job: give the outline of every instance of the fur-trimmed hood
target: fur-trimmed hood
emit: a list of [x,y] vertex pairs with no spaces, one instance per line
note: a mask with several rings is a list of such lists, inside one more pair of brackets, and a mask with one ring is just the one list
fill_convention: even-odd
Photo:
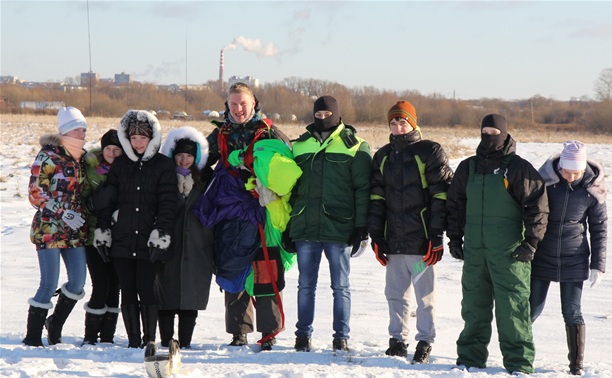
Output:
[[40,146],[43,147],[50,145],[54,146],[55,147],[62,146],[61,138],[61,134],[45,134],[40,137],[39,142]]
[[94,168],[96,167],[104,161],[103,152],[102,154],[102,149],[98,147],[94,147],[88,151],[84,156],[83,160],[87,166],[93,167]]
[[[603,166],[594,161],[587,159],[587,166],[581,185],[586,188],[588,192],[596,198],[599,203],[603,203],[606,199],[607,195],[607,190],[605,182],[604,171]],[[560,156],[560,152],[548,158],[538,171],[544,180],[546,186],[558,184],[561,180],[555,167],[558,167]]]
[[184,139],[188,139],[196,143],[199,151],[199,155],[195,161],[199,170],[202,170],[206,165],[209,153],[209,145],[207,140],[202,133],[193,127],[189,126],[184,126],[179,128],[171,130],[166,137],[160,152],[168,157],[173,158],[173,154],[177,141]]
[[152,129],[152,137],[141,159],[143,161],[149,161],[157,152],[158,154],[161,145],[162,137],[161,126],[157,118],[149,112],[142,110],[128,110],[123,117],[118,129],[118,137],[126,156],[131,160],[137,162],[139,158],[131,145],[129,135],[129,125],[133,120],[146,121],[148,122]]

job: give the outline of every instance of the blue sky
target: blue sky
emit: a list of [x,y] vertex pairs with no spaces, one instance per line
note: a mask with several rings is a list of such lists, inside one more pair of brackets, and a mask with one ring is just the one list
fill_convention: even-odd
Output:
[[[594,97],[593,86],[603,68],[612,68],[612,1],[541,1],[537,2],[501,1],[308,1],[101,1],[89,0],[89,22],[91,38],[91,69],[107,79],[122,72],[133,74],[135,80],[163,84],[198,84],[218,79],[220,50],[225,48],[225,79],[232,75],[257,77],[261,83],[278,81],[288,77],[312,78],[337,82],[350,87],[372,86],[380,89],[417,90],[425,95],[436,93],[466,99],[483,98],[522,99],[537,95],[563,100],[583,96]],[[1,75],[13,75],[27,81],[60,81],[90,70],[87,1],[2,1],[1,6]]]

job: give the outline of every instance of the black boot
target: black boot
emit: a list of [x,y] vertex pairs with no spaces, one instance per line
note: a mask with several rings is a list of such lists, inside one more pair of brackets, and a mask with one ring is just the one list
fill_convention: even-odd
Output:
[[94,345],[97,343],[103,320],[105,314],[107,310],[106,306],[101,309],[93,309],[89,307],[89,302],[87,302],[84,307],[86,312],[85,315],[85,332],[83,342],[81,346],[86,345],[84,344]]
[[85,292],[83,291],[79,294],[70,293],[66,288],[65,283],[61,288],[59,296],[53,314],[48,317],[45,322],[45,326],[47,329],[47,338],[49,345],[54,345],[62,342],[61,337],[63,326],[69,315],[72,311],[78,300],[83,298]]
[[114,343],[114,336],[120,310],[119,308],[113,308],[109,307],[104,315],[100,331],[100,343]]
[[142,343],[140,325],[140,306],[137,302],[136,304],[124,305],[121,306],[121,310],[123,319],[128,337],[128,348],[142,348]]
[[575,375],[583,375],[583,364],[585,344],[585,324],[580,324],[578,325],[566,325],[566,331],[568,347],[569,351],[568,356],[569,362],[570,374]]
[[28,312],[27,325],[27,332],[25,337],[22,341],[23,345],[30,346],[43,347],[42,338],[42,332],[48,312],[51,307],[51,303],[48,304],[48,308],[38,307],[46,305],[36,302],[31,297],[29,301],[30,305]]
[[141,305],[141,311],[143,327],[143,345],[145,345],[150,341],[155,342],[156,337],[156,333],[158,318],[158,310],[156,304],[152,305]]
[[186,311],[179,314],[178,332],[180,348],[183,349],[191,349],[191,342],[195,326],[196,325],[197,311]]
[[171,310],[158,310],[158,319],[159,327],[161,342],[161,347],[169,347],[169,344],[174,335],[174,322],[175,312]]

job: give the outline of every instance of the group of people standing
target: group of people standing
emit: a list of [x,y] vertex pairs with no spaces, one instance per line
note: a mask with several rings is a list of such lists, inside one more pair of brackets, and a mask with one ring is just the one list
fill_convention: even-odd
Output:
[[[224,121],[213,121],[215,128],[207,137],[188,125],[170,131],[163,144],[159,122],[150,112],[129,110],[116,130],[109,130],[102,138],[101,147],[84,154],[86,120],[76,108],[62,108],[58,114],[59,134],[41,138],[41,149],[32,167],[28,199],[36,209],[30,237],[38,252],[42,284],[30,303],[25,345],[42,346],[42,329],[46,326],[49,345],[61,342],[62,327],[77,301],[84,296],[86,261],[92,281],[92,294],[86,308],[84,343],[112,342],[119,312],[126,328],[129,347],[138,348],[155,339],[158,325],[163,346],[168,346],[174,335],[174,320],[178,315],[178,340],[181,348],[190,348],[198,311],[206,309],[212,277],[225,293],[225,330],[232,335],[231,346],[247,345],[247,335],[257,329],[262,350],[271,350],[285,324],[282,296],[285,272],[298,263],[298,308],[294,347],[298,351],[311,351],[319,266],[323,253],[328,261],[333,295],[332,350],[348,352],[351,307],[350,258],[362,255],[369,239],[376,258],[386,268],[385,293],[389,308],[389,356],[408,356],[411,286],[416,297],[416,346],[411,363],[428,363],[436,335],[435,318],[436,265],[443,257],[445,231],[451,256],[463,261],[461,314],[465,325],[457,341],[457,369],[485,368],[494,306],[504,367],[511,373],[532,373],[535,353],[531,326],[543,309],[550,282],[560,282],[562,310],[566,328],[571,374],[582,374],[586,331],[580,305],[584,279],[597,284],[605,270],[607,234],[606,191],[602,166],[586,157],[586,145],[570,140],[538,170],[518,155],[505,118],[493,113],[483,117],[477,154],[461,162],[453,173],[441,144],[423,138],[413,104],[400,100],[388,110],[389,142],[374,153],[353,127],[342,120],[337,100],[325,95],[313,102],[313,121],[302,135],[292,141],[261,114],[258,99],[247,85],[238,82],[229,89]],[[68,280],[57,292],[60,255],[66,265]],[[53,294],[59,295],[53,314],[47,317]]]

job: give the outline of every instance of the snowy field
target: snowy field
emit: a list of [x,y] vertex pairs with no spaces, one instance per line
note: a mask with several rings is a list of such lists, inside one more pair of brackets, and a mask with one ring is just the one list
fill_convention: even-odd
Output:
[[[461,288],[460,281],[462,262],[454,259],[447,253],[438,265],[437,320],[437,337],[429,364],[412,366],[409,362],[417,342],[411,340],[408,359],[384,356],[388,343],[388,314],[384,291],[384,268],[376,261],[372,252],[368,250],[363,256],[352,260],[351,284],[353,302],[349,346],[353,352],[351,356],[334,356],[331,351],[332,331],[332,299],[326,262],[322,260],[313,337],[313,350],[309,353],[297,353],[293,348],[296,317],[297,267],[288,273],[284,297],[286,328],[279,336],[273,351],[261,353],[256,341],[261,334],[250,334],[248,347],[228,347],[231,336],[224,332],[223,297],[214,284],[208,309],[200,312],[192,344],[193,350],[182,352],[182,370],[173,377],[429,377],[508,377],[503,367],[495,332],[489,348],[490,356],[487,368],[470,373],[450,370],[456,362],[455,342],[462,328],[460,313]],[[20,343],[25,333],[28,304],[27,299],[35,294],[39,278],[38,264],[34,247],[29,241],[29,229],[34,211],[27,199],[29,168],[37,151],[33,146],[39,135],[30,129],[27,136],[3,134],[0,153],[1,273],[0,377],[147,377],[143,365],[143,350],[126,349],[127,339],[123,324],[120,318],[114,344],[80,347],[84,330],[83,299],[75,308],[64,327],[63,344],[42,348],[25,347]],[[585,358],[585,377],[612,377],[612,291],[611,262],[608,258],[608,273],[599,285],[592,289],[586,281],[583,296],[583,312],[587,327],[587,340]],[[568,361],[565,331],[560,311],[558,285],[551,285],[546,309],[533,327],[536,346],[535,377],[566,377]],[[518,143],[518,153],[539,167],[550,154],[561,150],[561,144],[522,143]],[[612,189],[612,145],[589,145],[589,157],[603,164],[607,173],[608,188]],[[478,140],[471,139],[459,142],[475,147]],[[608,211],[611,215],[612,198],[608,193]],[[63,265],[60,284],[66,279]],[[90,281],[86,284],[87,298],[90,293]],[[410,334],[415,335],[413,317]],[[454,160],[451,166],[456,167],[460,160]]]

